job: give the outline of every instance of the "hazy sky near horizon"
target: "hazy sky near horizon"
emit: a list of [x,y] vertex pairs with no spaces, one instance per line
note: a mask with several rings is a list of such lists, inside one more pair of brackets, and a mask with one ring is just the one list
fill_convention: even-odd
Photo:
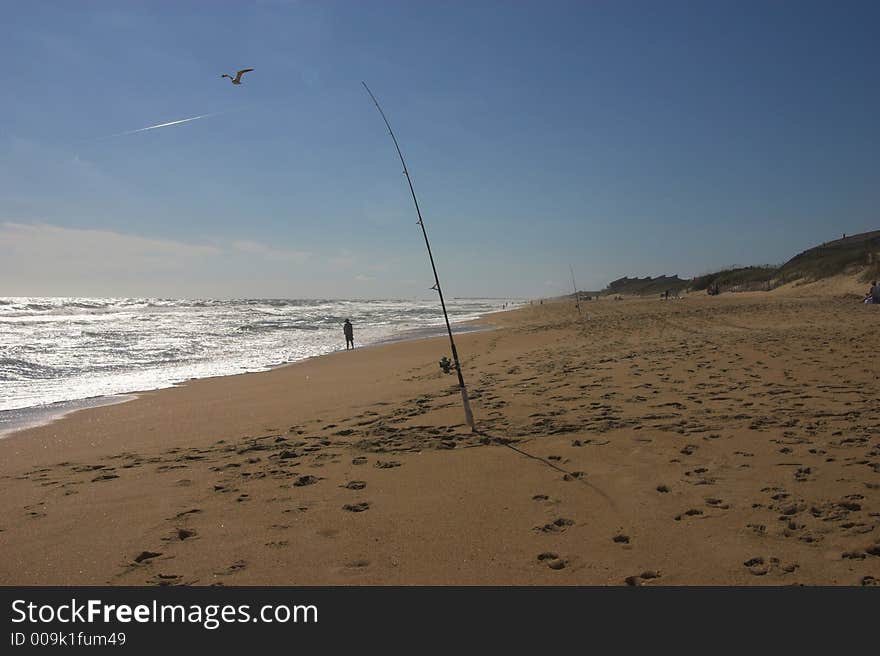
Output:
[[[430,297],[431,273],[400,164],[380,118],[359,83],[365,79],[384,106],[407,158],[447,296],[546,296],[570,291],[569,264],[581,289],[598,289],[621,275],[697,274],[734,264],[778,263],[819,242],[880,227],[880,126],[880,41],[876,37],[880,6],[877,2],[652,2],[412,2],[260,2],[3,2],[0,58],[0,295],[291,297]],[[119,133],[207,113],[215,116],[124,136]],[[246,67],[255,68],[238,88],[218,76]]]

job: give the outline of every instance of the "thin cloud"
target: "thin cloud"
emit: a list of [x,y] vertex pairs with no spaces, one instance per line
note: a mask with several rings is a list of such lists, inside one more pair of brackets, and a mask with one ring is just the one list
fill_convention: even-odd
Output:
[[214,245],[194,244],[171,240],[151,238],[125,234],[107,230],[70,228],[43,223],[26,224],[6,221],[0,224],[0,247],[12,254],[38,250],[41,259],[51,257],[65,260],[115,257],[119,255],[127,256],[172,257],[203,257],[221,254],[223,250]]
[[0,278],[3,282],[2,295],[183,295],[239,295],[243,284],[258,280],[286,289],[285,276],[302,275],[301,266],[309,254],[283,250],[253,241],[199,243],[127,234],[110,230],[73,228],[49,224],[0,221]]

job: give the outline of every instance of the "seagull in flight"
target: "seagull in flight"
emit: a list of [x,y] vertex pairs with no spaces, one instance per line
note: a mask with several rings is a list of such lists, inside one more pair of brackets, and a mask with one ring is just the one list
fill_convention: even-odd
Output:
[[221,75],[221,78],[229,78],[234,85],[240,85],[243,74],[253,71],[255,69],[249,68],[237,71],[234,77],[230,75],[226,74]]

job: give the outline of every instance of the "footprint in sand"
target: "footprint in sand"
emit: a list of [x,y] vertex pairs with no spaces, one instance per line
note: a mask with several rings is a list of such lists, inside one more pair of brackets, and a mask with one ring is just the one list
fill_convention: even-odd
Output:
[[345,504],[343,507],[344,510],[357,513],[364,512],[370,508],[370,502],[361,502],[353,504]]
[[401,463],[397,461],[385,461],[377,460],[375,467],[380,469],[384,469],[393,468],[401,466]]
[[663,484],[659,485],[655,488],[657,492],[664,493],[670,493],[670,488],[666,485]]
[[811,480],[810,476],[813,470],[809,467],[801,467],[795,472],[794,477],[796,481],[802,482],[806,481]]
[[[38,519],[48,516],[43,507],[41,503],[39,506],[33,505],[28,506],[24,506],[24,510],[26,510],[28,515],[31,519]],[[40,508],[35,510],[32,508]]]
[[299,506],[295,508],[289,508],[281,511],[283,513],[298,513],[305,512],[309,510],[309,505],[302,505],[304,506]]
[[798,569],[799,565],[795,563],[783,566],[778,558],[770,558],[768,562],[762,557],[754,557],[742,563],[748,568],[750,573],[757,576],[761,576],[765,575],[773,569],[778,568],[784,573],[792,573]]
[[363,465],[367,463],[368,459],[365,457],[357,457],[352,460],[352,464],[355,465]]
[[134,558],[134,562],[139,563],[150,560],[157,557],[162,555],[162,552],[142,551],[139,555]]
[[294,486],[300,487],[305,486],[312,485],[316,483],[321,479],[317,477],[309,475],[305,475],[297,478],[293,483]]
[[558,533],[564,531],[570,526],[574,524],[573,520],[565,518],[557,518],[554,522],[546,524],[542,526],[535,527],[534,530],[546,533]]
[[536,557],[538,561],[547,565],[550,569],[557,570],[563,569],[568,565],[568,561],[560,557],[556,554],[552,552],[543,552]]
[[170,536],[164,537],[161,539],[166,542],[183,541],[196,537],[197,533],[195,530],[183,528],[175,528]]
[[563,476],[563,480],[566,481],[582,480],[582,479],[586,478],[587,474],[582,471],[578,471],[574,472],[568,473]]
[[367,483],[364,481],[350,481],[345,484],[341,486],[347,489],[354,490],[361,490],[367,487]]
[[641,573],[640,575],[630,576],[625,579],[625,583],[629,586],[637,587],[642,585],[644,581],[655,579],[660,577],[660,573],[655,571],[648,570]]
[[754,557],[744,562],[743,565],[748,568],[749,572],[753,575],[758,576],[766,575],[770,570],[770,564],[765,562],[764,557]]
[[684,517],[688,517],[701,516],[704,514],[702,510],[696,509],[690,509],[674,517],[675,521],[681,521]]
[[183,511],[174,516],[170,521],[177,519],[181,519],[188,515],[193,514],[197,514],[202,512],[202,510],[195,507],[194,509]]
[[213,573],[216,575],[222,575],[220,576],[230,575],[234,574],[246,568],[248,564],[242,560],[238,560],[224,570]]
[[627,535],[621,533],[616,535],[612,538],[613,542],[620,544],[630,544],[630,537]]

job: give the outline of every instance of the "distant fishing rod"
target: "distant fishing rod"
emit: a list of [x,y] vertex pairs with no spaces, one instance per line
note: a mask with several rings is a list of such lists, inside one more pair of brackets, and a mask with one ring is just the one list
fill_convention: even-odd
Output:
[[399,145],[388,120],[378,102],[366,83],[362,81],[362,84],[377,108],[384,122],[393,141],[403,167],[403,172],[406,177],[418,217],[417,223],[421,227],[435,280],[435,284],[432,288],[438,293],[449,337],[453,359],[457,374],[465,415],[466,423],[475,431],[476,429],[467,391],[463,376],[439,279],[427,234],[410,175]]
[[573,271],[573,267],[570,265],[571,278],[574,290],[576,305],[579,315],[582,319],[582,313],[580,303],[580,297],[575,280]]

